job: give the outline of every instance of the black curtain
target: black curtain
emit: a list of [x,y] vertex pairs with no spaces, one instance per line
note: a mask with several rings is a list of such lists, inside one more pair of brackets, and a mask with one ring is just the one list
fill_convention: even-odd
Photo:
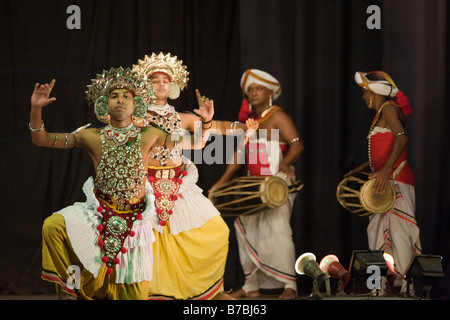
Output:
[[[4,122],[0,129],[1,157],[1,191],[6,205],[0,218],[0,294],[23,294],[53,292],[53,287],[40,279],[42,222],[50,214],[77,201],[85,201],[80,187],[93,170],[88,156],[81,150],[64,151],[39,148],[32,145],[28,128],[30,98],[34,83],[57,79],[53,94],[58,100],[44,109],[44,120],[48,131],[66,132],[90,122],[99,127],[91,108],[87,107],[84,91],[91,78],[104,69],[130,66],[145,55],[154,52],[170,52],[182,59],[190,71],[188,88],[172,104],[180,111],[192,111],[196,106],[194,89],[215,99],[215,119],[236,120],[242,97],[239,85],[240,77],[246,68],[264,69],[280,80],[283,90],[277,103],[291,115],[305,143],[305,152],[296,164],[297,174],[305,186],[298,196],[292,215],[292,224],[297,255],[310,250],[320,259],[328,252],[338,255],[345,267],[353,249],[367,249],[366,218],[353,215],[341,208],[336,199],[336,187],[345,172],[367,160],[367,141],[365,137],[373,115],[365,106],[353,77],[355,71],[386,70],[410,99],[414,113],[408,117],[410,161],[416,176],[417,215],[424,252],[443,255],[445,268],[450,251],[448,183],[448,166],[449,80],[448,6],[445,0],[312,1],[294,0],[246,0],[84,1],[2,1],[0,5],[0,30],[1,34],[0,67]],[[225,289],[240,287],[243,281],[234,235],[233,218],[224,217],[231,230],[229,255],[225,277]],[[220,164],[198,164],[200,175],[198,185],[206,191],[219,178],[225,167]],[[66,20],[72,15],[65,11],[71,4],[81,8],[81,29],[67,29]],[[365,23],[371,14],[365,11],[371,4],[381,8],[381,29],[369,29]],[[446,288],[440,288],[436,295],[449,294]],[[303,278],[298,277],[302,291]]]

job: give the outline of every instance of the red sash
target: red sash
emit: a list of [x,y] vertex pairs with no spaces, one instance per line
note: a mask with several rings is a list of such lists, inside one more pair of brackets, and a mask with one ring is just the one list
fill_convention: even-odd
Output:
[[[250,175],[255,176],[271,176],[270,166],[268,157],[267,148],[266,144],[256,143],[250,140],[246,147],[246,158],[248,170]],[[278,106],[273,106],[264,116],[260,116],[256,119],[260,124],[265,121],[269,118],[277,111],[283,109]],[[279,144],[284,156],[288,152],[289,148],[288,144]],[[253,118],[255,116],[250,116]]]
[[[370,138],[370,151],[371,161],[374,171],[376,172],[382,169],[389,157],[392,150],[395,138],[392,132],[387,132],[385,133],[378,133],[374,135]],[[407,162],[406,164],[400,171],[395,180],[411,185],[415,185],[415,178],[410,166]],[[391,176],[395,170],[401,163],[407,159],[407,148],[405,148],[401,155],[392,169]]]

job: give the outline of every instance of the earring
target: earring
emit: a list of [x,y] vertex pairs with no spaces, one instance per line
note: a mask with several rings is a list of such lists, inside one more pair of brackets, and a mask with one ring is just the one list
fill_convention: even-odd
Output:
[[173,100],[178,98],[180,94],[180,89],[178,85],[176,83],[172,82],[171,81],[169,88],[169,98]]
[[269,107],[272,107],[272,96],[270,96],[269,99]]
[[250,111],[252,111],[252,106],[250,102],[248,105],[249,112]]
[[109,123],[110,119],[110,114],[109,116],[108,110],[107,97],[105,96],[100,96],[96,101],[94,107],[94,112],[98,120],[104,123]]

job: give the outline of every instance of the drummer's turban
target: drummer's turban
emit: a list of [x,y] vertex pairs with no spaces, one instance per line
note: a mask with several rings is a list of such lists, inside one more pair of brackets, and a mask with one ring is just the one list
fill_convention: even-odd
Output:
[[[243,74],[240,81],[242,91],[246,94],[248,94],[248,87],[253,83],[261,85],[267,88],[272,91],[272,102],[279,97],[281,93],[281,85],[278,80],[268,73],[264,71],[257,69],[247,69]],[[239,114],[239,121],[245,122],[253,112],[250,107],[247,99],[243,99],[241,107]]]
[[[406,115],[412,113],[412,109],[410,105],[408,97],[404,93],[398,89],[396,85],[390,76],[385,72],[379,71],[366,72],[368,73],[360,72],[355,72],[355,82],[360,86],[370,91],[383,96],[392,97],[396,97],[396,102],[400,105],[402,112]],[[379,75],[382,80],[368,80],[373,77],[370,76],[375,74]]]
[[278,80],[268,73],[261,70],[255,69],[247,69],[244,73],[241,78],[241,87],[244,93],[247,94],[248,88],[252,83],[259,84],[267,88],[273,92],[272,99],[274,101],[280,96],[281,92],[281,85]]

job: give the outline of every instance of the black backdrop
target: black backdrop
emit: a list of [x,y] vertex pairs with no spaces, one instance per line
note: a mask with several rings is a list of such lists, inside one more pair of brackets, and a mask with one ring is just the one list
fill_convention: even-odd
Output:
[[[44,109],[44,119],[48,131],[69,131],[89,122],[99,125],[85,101],[84,91],[91,78],[104,69],[121,66],[128,67],[150,52],[170,52],[184,61],[190,73],[188,88],[173,104],[181,111],[195,108],[195,88],[215,100],[216,119],[236,120],[242,97],[239,86],[241,74],[247,68],[258,68],[268,71],[281,81],[284,90],[277,102],[292,116],[305,143],[305,152],[297,163],[297,175],[306,185],[297,198],[292,217],[292,224],[297,255],[310,250],[320,259],[329,252],[338,255],[344,266],[348,266],[352,250],[367,248],[366,218],[353,215],[340,208],[335,196],[336,188],[344,173],[367,159],[367,143],[365,136],[373,114],[364,106],[360,90],[353,82],[354,71],[386,70],[410,99],[414,110],[408,121],[410,161],[416,174],[417,215],[424,253],[441,254],[446,269],[450,253],[448,164],[449,82],[449,25],[450,9],[445,0],[310,1],[296,0],[226,0],[100,1],[82,0],[7,1],[0,0],[0,73],[3,123],[0,129],[1,154],[0,158],[2,207],[0,218],[0,294],[28,294],[54,292],[52,287],[40,279],[41,249],[41,227],[43,220],[53,212],[77,201],[85,201],[80,187],[93,170],[88,156],[81,150],[64,151],[39,148],[32,145],[28,128],[30,96],[35,82],[57,81],[53,94],[58,100]],[[226,266],[225,285],[227,289],[242,286],[243,276],[239,264],[231,217],[225,217],[231,230],[229,258]],[[199,184],[205,191],[220,177],[225,165],[199,165]],[[66,22],[70,15],[65,11],[69,5],[78,5],[81,10],[81,29],[68,30]],[[373,4],[381,8],[381,29],[367,29],[366,22],[370,15],[365,10]],[[448,297],[448,278],[433,293],[438,297]],[[299,277],[300,290],[308,291],[308,283]]]

